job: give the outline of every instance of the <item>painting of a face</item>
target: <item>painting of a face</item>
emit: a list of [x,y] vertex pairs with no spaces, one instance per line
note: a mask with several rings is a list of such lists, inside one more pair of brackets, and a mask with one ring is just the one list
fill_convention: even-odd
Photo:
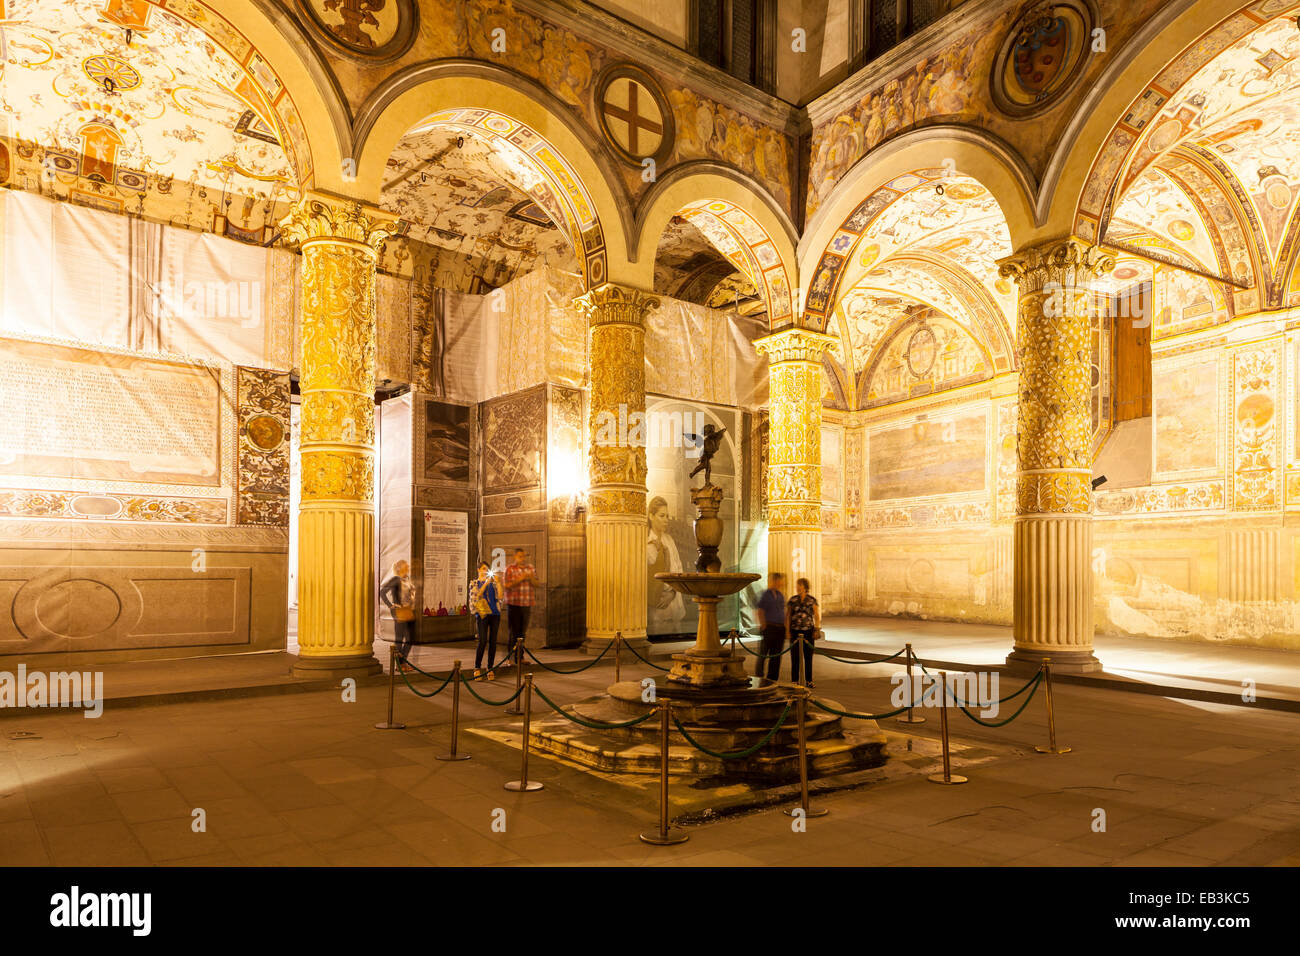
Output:
[[652,531],[657,534],[662,534],[667,531],[669,520],[668,508],[664,505],[653,511],[650,516],[650,522]]

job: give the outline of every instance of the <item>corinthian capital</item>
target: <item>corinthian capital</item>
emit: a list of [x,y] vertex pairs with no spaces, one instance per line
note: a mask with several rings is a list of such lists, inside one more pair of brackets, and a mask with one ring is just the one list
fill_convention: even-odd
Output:
[[1101,248],[1075,236],[1068,236],[1027,248],[999,262],[1000,277],[1015,279],[1023,293],[1040,291],[1050,284],[1072,287],[1089,286],[1093,280],[1110,272],[1115,266],[1115,257]]
[[355,201],[308,191],[293,207],[290,213],[280,223],[287,239],[295,245],[304,245],[314,241],[341,241],[365,246],[376,252],[385,239],[397,232],[395,217],[377,208]]
[[574,299],[575,304],[583,311],[592,327],[616,324],[643,326],[649,312],[659,306],[660,299],[637,289],[606,283]]
[[768,355],[771,363],[798,361],[820,363],[823,352],[837,347],[838,341],[835,337],[815,330],[798,327],[790,327],[755,340],[753,344],[758,352]]

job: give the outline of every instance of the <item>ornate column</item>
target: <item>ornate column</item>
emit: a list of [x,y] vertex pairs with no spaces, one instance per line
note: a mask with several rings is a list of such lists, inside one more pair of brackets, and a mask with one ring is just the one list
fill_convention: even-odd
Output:
[[769,430],[767,495],[768,537],[768,571],[786,574],[786,594],[793,594],[796,579],[806,576],[817,594],[821,567],[821,432],[823,383],[822,354],[836,341],[832,336],[805,328],[789,328],[755,340],[756,349],[769,357]]
[[390,216],[358,203],[308,194],[282,223],[285,233],[302,248],[301,379],[301,502],[298,522],[299,656],[293,668],[295,675],[319,677],[379,671],[380,667],[372,652],[375,606],[374,495],[374,400],[376,355],[375,274],[378,247],[390,233]]
[[1021,361],[1017,421],[1017,506],[1014,524],[1013,649],[1007,664],[1036,666],[1045,657],[1051,658],[1054,669],[1074,673],[1098,670],[1102,666],[1093,653],[1093,576],[1092,572],[1090,359],[1095,280],[1114,268],[1114,257],[1072,235],[1021,251],[1001,263],[1000,274],[1019,283],[1018,342]]
[[638,432],[633,425],[645,416],[645,318],[660,300],[640,291],[607,283],[574,300],[587,316],[590,327],[590,352],[589,507],[586,525],[586,612],[587,646],[598,651],[620,631],[624,639],[644,642],[647,633],[647,508],[644,423]]

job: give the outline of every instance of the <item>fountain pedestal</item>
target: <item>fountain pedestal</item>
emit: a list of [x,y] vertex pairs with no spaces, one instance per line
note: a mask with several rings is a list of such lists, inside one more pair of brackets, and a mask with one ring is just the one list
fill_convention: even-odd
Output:
[[[798,778],[798,734],[793,712],[788,710],[791,691],[772,681],[746,675],[744,654],[722,647],[716,609],[722,598],[737,593],[761,577],[754,573],[721,573],[717,550],[724,532],[718,513],[723,492],[708,482],[691,494],[700,514],[694,526],[699,550],[695,571],[655,574],[656,579],[696,601],[699,616],[694,646],[674,656],[669,674],[655,680],[655,696],[670,699],[674,715],[693,738],[723,750],[742,750],[766,739],[764,745],[744,760],[721,760],[697,750],[675,731],[670,736],[674,772],[779,783]],[[597,769],[616,772],[658,773],[659,733],[651,722],[620,730],[583,731],[559,717],[536,724],[529,740],[540,749]],[[820,713],[807,716],[810,777],[830,775],[881,765],[885,760],[885,738],[873,721],[863,721],[855,731],[845,732],[839,718]],[[645,713],[650,706],[642,682],[624,682],[611,686],[605,695],[565,707],[566,711],[592,722],[616,723]],[[785,712],[787,722],[773,734],[772,728]]]

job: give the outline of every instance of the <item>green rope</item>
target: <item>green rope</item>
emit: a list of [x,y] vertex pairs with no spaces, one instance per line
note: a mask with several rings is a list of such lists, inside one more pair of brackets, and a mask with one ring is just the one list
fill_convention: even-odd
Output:
[[585,720],[567,712],[553,702],[538,688],[534,687],[534,690],[543,701],[554,711],[569,720],[590,729],[601,730],[619,729],[635,726],[644,722],[654,715],[655,711],[651,710],[642,716],[625,722],[609,723]]
[[[411,691],[422,698],[430,698],[438,694],[450,684],[454,673],[449,675],[436,690],[428,693],[424,693],[412,685],[404,670],[400,666],[398,670],[401,677]],[[423,671],[418,668],[413,668],[421,673],[436,680],[436,676]]]
[[671,668],[659,665],[647,659],[638,653],[635,647],[625,642],[623,644],[633,655],[644,663],[661,671],[669,671]]
[[1041,670],[1032,681],[1024,686],[1032,688],[1025,700],[1017,710],[1009,717],[1001,721],[986,721],[976,716],[964,706],[959,705],[959,709],[971,719],[982,726],[996,728],[1008,724],[1021,714],[1033,698],[1039,685],[1043,678]]
[[494,701],[483,697],[474,690],[471,684],[472,678],[468,679],[463,676],[461,679],[469,693],[481,702],[490,706],[503,706],[512,702],[518,698],[522,693],[524,688],[522,684],[511,696],[501,701]]
[[770,659],[784,656],[786,649],[774,654],[764,654],[758,651],[751,650],[743,644],[743,641],[737,641],[736,643],[749,654],[762,659]]
[[673,721],[678,730],[690,745],[710,756],[724,760],[734,760],[743,759],[752,755],[767,744],[784,724],[791,706],[791,700],[787,699],[785,707],[776,725],[759,741],[753,746],[742,751],[727,753],[717,752],[704,747],[689,734],[679,720],[674,716]]
[[851,659],[836,657],[829,652],[821,649],[814,648],[814,653],[822,655],[829,659],[839,662],[849,664],[872,664],[885,663],[895,659],[906,653],[906,646],[904,648],[892,655],[873,660]]
[[612,641],[593,660],[574,669],[565,669],[553,667],[543,662],[534,655],[532,651],[525,646],[524,651],[530,657],[540,666],[549,671],[561,674],[576,674],[596,665],[610,650],[614,646]]
[[423,676],[432,679],[439,679],[437,675],[423,670],[412,662],[406,655],[399,655],[402,663],[414,670]]
[[879,714],[864,714],[836,709],[825,704],[816,699],[809,699],[811,704],[821,710],[838,716],[851,718],[876,720],[890,718],[906,711],[910,708],[905,706],[895,710]]
[[[1019,696],[1023,693],[1030,687],[1035,685],[1035,680],[1041,677],[1042,673],[1041,665],[1039,672],[1035,675],[1035,679],[1028,682],[1019,689],[1008,695],[998,699],[997,703],[1001,704],[1009,701]],[[966,706],[957,698],[954,687],[950,693],[954,698],[954,702],[959,706]],[[931,692],[927,690],[923,690],[922,695],[922,700]],[[932,678],[934,675],[924,669],[922,664],[922,671]],[[977,706],[988,706],[981,704],[977,703]]]

